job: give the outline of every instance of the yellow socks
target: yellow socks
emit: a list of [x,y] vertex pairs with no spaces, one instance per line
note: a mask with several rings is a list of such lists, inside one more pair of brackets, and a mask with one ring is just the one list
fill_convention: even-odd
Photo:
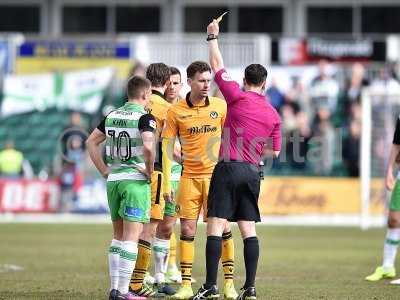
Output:
[[221,260],[222,262],[224,274],[224,282],[233,281],[234,265],[234,244],[231,231],[228,232],[222,234],[222,240],[223,238],[222,247]]
[[151,244],[148,242],[143,240],[139,240],[138,245],[138,254],[136,263],[135,268],[132,275],[130,283],[130,288],[133,290],[137,290],[141,288],[142,287],[144,278],[150,264],[151,254]]
[[192,235],[191,237],[181,236],[180,239],[180,251],[181,261],[180,263],[181,267],[182,285],[187,285],[191,286],[191,278],[192,268],[194,257],[194,238]]

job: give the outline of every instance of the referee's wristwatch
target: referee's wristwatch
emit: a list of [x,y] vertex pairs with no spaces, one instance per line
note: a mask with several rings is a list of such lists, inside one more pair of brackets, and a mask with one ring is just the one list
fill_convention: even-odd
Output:
[[214,34],[208,34],[206,41],[215,40],[213,39],[218,39],[218,35]]

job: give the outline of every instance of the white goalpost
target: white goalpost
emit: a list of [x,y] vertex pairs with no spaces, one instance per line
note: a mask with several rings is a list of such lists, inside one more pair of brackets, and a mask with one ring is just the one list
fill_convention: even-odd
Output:
[[384,189],[384,181],[386,168],[393,137],[396,121],[400,114],[400,90],[394,91],[387,88],[379,90],[367,88],[363,90],[361,110],[362,114],[362,123],[360,155],[360,179],[361,193],[360,198],[361,202],[360,217],[360,227],[364,230],[375,224],[385,216],[378,215],[372,211],[372,204],[377,201],[382,201],[385,206],[390,194]]

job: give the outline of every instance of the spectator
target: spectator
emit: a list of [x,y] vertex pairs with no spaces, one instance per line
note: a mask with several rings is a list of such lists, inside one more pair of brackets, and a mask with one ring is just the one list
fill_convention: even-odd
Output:
[[315,121],[313,137],[315,137],[318,142],[317,147],[320,147],[320,151],[315,151],[318,155],[317,157],[313,157],[314,172],[318,175],[330,175],[333,166],[335,149],[335,133],[330,119],[331,115],[329,109],[325,107],[321,107],[318,111],[316,117],[316,121]]
[[142,63],[143,62],[137,61],[130,70],[129,72],[128,79],[134,76],[138,76],[145,77],[146,70],[146,66]]
[[387,92],[392,93],[398,93],[400,90],[400,85],[398,81],[393,77],[393,73],[389,68],[385,67],[379,71],[379,75],[378,78],[374,79],[371,84],[371,89],[376,93],[383,93]]
[[305,113],[306,113],[308,120],[312,119],[315,112],[310,102],[310,98],[308,93],[308,89],[304,86],[303,82],[301,81],[299,77],[296,76],[292,78],[292,86],[286,94],[285,97],[285,102],[288,103],[294,103],[299,106],[299,111],[301,107],[301,110]]
[[296,130],[298,125],[297,126],[296,115],[299,110],[299,106],[295,103],[288,103],[281,106],[282,126],[282,133],[283,139],[282,143],[285,150],[285,155],[281,156],[281,160],[279,164],[276,160],[273,168],[278,168],[282,167],[286,168],[290,167],[292,162],[294,159],[294,155],[293,134]]
[[279,89],[275,78],[272,78],[271,85],[267,90],[266,93],[270,101],[270,104],[278,111],[280,111],[281,107],[284,105],[285,99],[284,95]]
[[361,101],[361,96],[362,88],[369,85],[369,81],[365,76],[365,70],[364,66],[360,63],[356,63],[352,65],[351,77],[346,88],[346,100],[347,106],[349,106],[354,103],[360,103]]
[[0,152],[0,173],[2,177],[11,178],[18,178],[21,176],[23,169],[23,160],[24,162],[23,154],[15,149],[13,141],[7,141],[5,145],[5,149]]
[[66,212],[71,210],[77,198],[78,191],[79,191],[83,184],[83,176],[81,166],[84,161],[85,155],[85,141],[87,137],[87,133],[82,125],[81,116],[79,112],[73,112],[71,115],[70,124],[64,131],[61,139],[62,155],[62,165],[59,180],[61,187],[61,211]]
[[296,129],[297,126],[296,121],[296,114],[299,110],[299,109],[298,105],[292,104],[286,104],[282,106],[281,110],[281,114],[283,122],[282,127],[283,135],[288,136],[292,131]]
[[399,74],[400,70],[400,63],[397,61],[391,61],[393,62],[389,62],[387,65],[388,68],[391,76],[393,78],[399,82],[400,82],[400,78]]
[[349,115],[351,120],[356,120],[361,122],[362,116],[362,111],[361,104],[359,103],[353,103],[355,104],[351,105]]
[[61,140],[62,144],[63,158],[66,162],[73,164],[77,164],[81,163],[84,156],[85,146],[85,142],[87,135],[85,128],[82,126],[81,115],[79,112],[73,112],[70,117],[70,125],[64,130],[63,135]]
[[336,109],[338,100],[339,88],[338,82],[331,77],[328,72],[329,65],[326,60],[321,60],[318,65],[319,69],[319,73],[317,77],[313,79],[311,85],[310,90],[310,94],[313,104],[318,108],[323,107],[329,109],[330,113],[333,113]]
[[292,159],[289,161],[291,167],[296,170],[305,170],[307,167],[307,154],[309,146],[309,142],[312,136],[312,132],[309,125],[309,121],[307,115],[301,111],[296,114],[296,128],[291,132],[288,147],[287,146],[288,159]]
[[360,146],[361,126],[359,121],[353,120],[350,125],[349,131],[349,135],[344,139],[342,152],[343,156],[343,160],[349,176],[352,177],[359,177],[359,158]]

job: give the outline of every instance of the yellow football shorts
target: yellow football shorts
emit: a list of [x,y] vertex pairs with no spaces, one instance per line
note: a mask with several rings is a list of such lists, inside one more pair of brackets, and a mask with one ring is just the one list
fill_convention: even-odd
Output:
[[211,178],[208,177],[204,178],[189,178],[182,176],[180,181],[177,198],[176,200],[177,204],[177,208],[178,217],[186,219],[197,220],[203,208],[203,219],[206,220],[207,204],[210,181]]

